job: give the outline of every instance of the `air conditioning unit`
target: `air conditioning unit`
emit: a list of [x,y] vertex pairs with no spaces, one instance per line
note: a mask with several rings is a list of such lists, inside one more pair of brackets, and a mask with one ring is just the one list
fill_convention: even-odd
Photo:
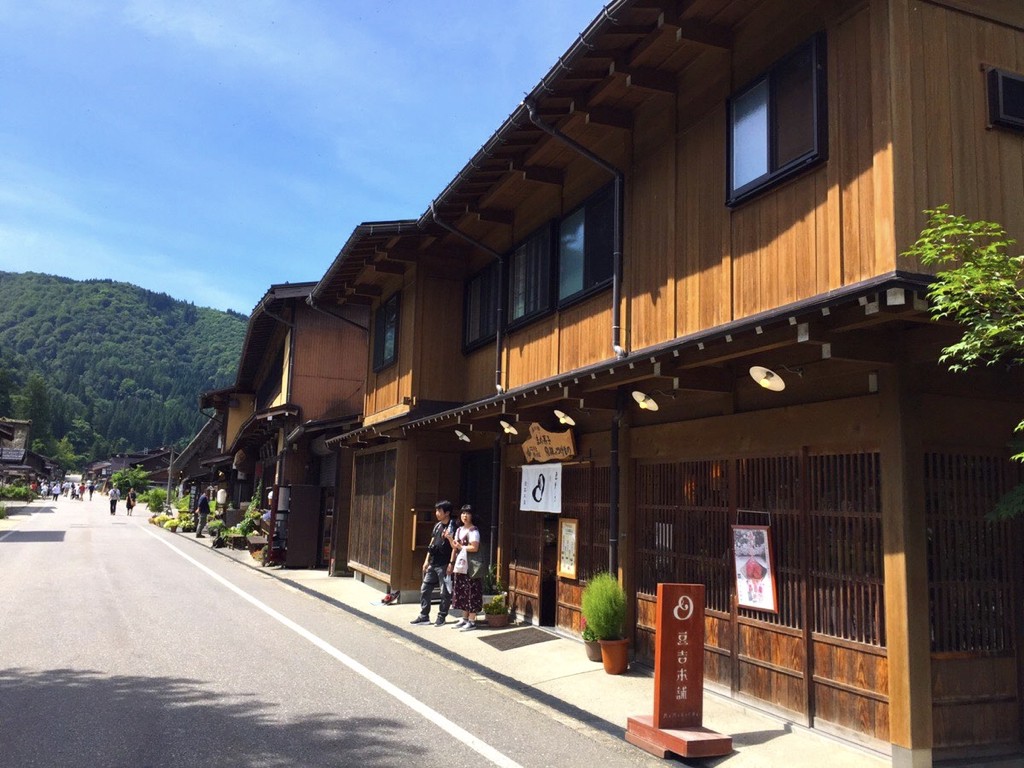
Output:
[[1024,132],[1024,75],[1018,74],[991,67],[987,72],[989,113],[989,124],[1018,131]]

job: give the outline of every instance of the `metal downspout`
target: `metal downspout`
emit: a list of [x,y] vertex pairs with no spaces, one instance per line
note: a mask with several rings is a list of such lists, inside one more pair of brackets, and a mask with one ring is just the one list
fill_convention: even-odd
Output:
[[609,553],[608,558],[609,573],[618,579],[618,548],[620,477],[619,464],[619,442],[621,421],[623,417],[623,391],[616,391],[615,409],[612,419],[610,435],[610,480],[609,503]]
[[497,574],[497,563],[496,559],[498,532],[499,528],[498,521],[500,497],[500,491],[502,472],[502,441],[503,433],[499,432],[495,438],[492,453],[491,523],[490,532],[488,565],[495,568]]
[[[501,360],[503,339],[503,329],[505,306],[505,280],[504,259],[502,254],[449,225],[440,218],[436,211],[435,202],[431,201],[430,208],[433,221],[448,232],[493,256],[497,260],[498,278],[498,297],[496,309],[495,372],[495,389],[498,394],[503,394],[502,376],[503,368]],[[500,431],[495,439],[492,454],[491,522],[489,546],[489,566],[497,566],[496,556],[499,531],[498,525],[502,471],[501,442],[502,434]]]
[[505,390],[501,380],[503,371],[501,359],[503,338],[502,332],[505,312],[505,287],[504,260],[503,255],[455,228],[443,221],[436,212],[435,201],[431,201],[430,205],[431,215],[434,222],[445,230],[494,257],[498,263],[498,297],[496,311],[495,368],[495,389],[498,394],[503,394]]
[[[527,100],[524,104],[534,125],[568,146],[612,175],[614,179],[613,210],[613,266],[612,299],[612,345],[615,356],[621,360],[627,355],[621,344],[621,283],[623,239],[622,225],[624,173],[554,127],[543,122],[537,114],[535,105]],[[623,409],[622,392],[616,394],[616,406],[611,425],[609,509],[609,572],[618,579],[619,478],[619,435]]]
[[360,325],[352,320],[318,305],[310,294],[306,299],[307,305],[314,310],[321,313],[332,317],[350,325],[364,332],[368,332],[370,328]]
[[620,359],[626,356],[626,352],[621,343],[621,284],[623,237],[622,227],[624,175],[622,171],[557,129],[543,122],[537,114],[535,104],[525,100],[524,104],[534,125],[565,144],[612,175],[614,180],[613,211],[612,339],[613,353]]

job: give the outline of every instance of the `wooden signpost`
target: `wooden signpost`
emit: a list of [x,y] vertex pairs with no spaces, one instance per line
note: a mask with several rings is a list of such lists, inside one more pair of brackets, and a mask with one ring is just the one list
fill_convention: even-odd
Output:
[[658,584],[654,688],[654,716],[639,715],[627,718],[627,741],[661,758],[673,753],[682,757],[705,757],[726,755],[732,752],[732,738],[702,727],[705,587],[698,584]]

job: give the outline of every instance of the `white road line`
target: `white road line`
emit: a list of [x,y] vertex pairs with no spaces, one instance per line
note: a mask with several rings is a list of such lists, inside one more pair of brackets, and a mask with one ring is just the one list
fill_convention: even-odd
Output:
[[506,768],[522,768],[517,763],[485,742],[438,713],[430,707],[375,673],[324,640],[249,594],[182,551],[165,537],[139,526],[139,528],[209,576],[309,642],[322,650],[417,713],[444,730],[494,764]]

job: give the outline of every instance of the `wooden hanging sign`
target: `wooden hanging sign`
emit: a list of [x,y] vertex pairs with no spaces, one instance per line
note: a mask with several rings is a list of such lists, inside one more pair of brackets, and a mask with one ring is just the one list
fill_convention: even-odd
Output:
[[573,434],[571,429],[564,432],[549,432],[536,423],[532,423],[529,428],[530,435],[522,444],[525,460],[529,463],[536,462],[565,461],[575,457],[576,451]]

